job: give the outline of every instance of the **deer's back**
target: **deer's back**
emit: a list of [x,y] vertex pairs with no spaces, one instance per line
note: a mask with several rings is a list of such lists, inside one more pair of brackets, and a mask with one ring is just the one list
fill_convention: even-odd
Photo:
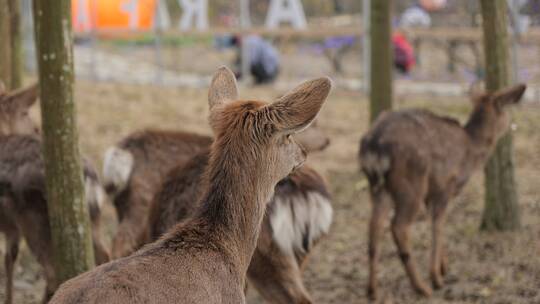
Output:
[[[115,199],[115,203],[121,219],[132,208],[140,208],[146,213],[151,202],[152,198],[159,188],[163,179],[168,172],[177,165],[181,165],[186,162],[199,151],[207,148],[211,145],[212,141],[211,137],[182,132],[145,130],[133,134],[121,141],[118,145],[121,149],[128,151],[133,156],[133,166],[128,182],[127,180],[128,187],[120,193]],[[130,206],[135,203],[142,206]]]
[[[178,243],[168,243],[167,237],[142,249],[130,256],[107,263],[64,283],[56,293],[51,303],[73,304],[78,303],[204,303],[243,303],[243,290],[239,290],[238,278],[231,270],[230,265],[221,253],[214,250],[205,248],[211,241],[206,244],[196,241],[192,244],[189,240],[193,238],[188,231],[185,236],[186,242]],[[182,238],[182,227],[175,231],[174,238]]]
[[162,174],[167,172],[173,166],[177,163],[186,161],[199,151],[210,146],[212,142],[212,137],[200,135],[185,132],[145,130],[131,135],[120,142],[119,147],[131,152],[135,161],[134,171],[139,169],[150,168],[157,170]]

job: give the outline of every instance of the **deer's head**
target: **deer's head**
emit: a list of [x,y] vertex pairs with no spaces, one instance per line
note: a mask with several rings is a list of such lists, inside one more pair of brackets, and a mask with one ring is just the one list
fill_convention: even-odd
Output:
[[292,136],[307,128],[315,119],[331,89],[331,81],[327,78],[321,78],[305,82],[272,103],[239,100],[236,81],[233,73],[228,69],[224,67],[218,70],[214,76],[209,91],[210,123],[216,137],[213,148],[221,153],[231,153],[238,156],[238,160],[255,167],[261,174],[275,182],[283,178],[296,168],[302,165],[306,157],[306,153],[294,140]]
[[35,134],[40,133],[36,123],[31,118],[29,115],[29,108],[36,102],[38,95],[38,85],[34,85],[30,87],[9,93],[4,90],[3,85],[0,84],[0,135],[12,135],[17,134],[21,135],[30,134]]
[[474,129],[476,133],[484,138],[488,139],[489,143],[493,144],[505,133],[509,126],[510,120],[509,115],[507,110],[509,106],[516,104],[520,101],[526,89],[526,85],[520,84],[515,86],[497,91],[493,93],[486,93],[473,98],[474,109],[469,122],[470,127]]

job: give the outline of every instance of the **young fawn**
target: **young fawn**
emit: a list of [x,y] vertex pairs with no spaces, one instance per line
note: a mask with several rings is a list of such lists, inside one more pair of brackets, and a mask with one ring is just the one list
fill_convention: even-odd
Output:
[[[106,191],[113,200],[119,221],[118,229],[114,237],[111,254],[113,258],[124,257],[134,252],[138,247],[138,243],[146,234],[145,228],[154,195],[159,191],[164,178],[174,167],[183,165],[192,157],[203,150],[207,150],[213,141],[212,137],[179,131],[145,130],[131,134],[107,150],[104,157],[103,178]],[[323,149],[328,145],[329,140],[317,126],[315,121],[310,127],[295,137],[298,142],[309,151],[315,151]]]
[[[24,236],[32,253],[43,268],[47,285],[43,299],[44,304],[48,301],[58,286],[55,280],[55,275],[52,263],[52,250],[45,192],[45,180],[41,146],[37,127],[28,115],[28,110],[37,99],[37,85],[17,92],[12,94],[0,93],[0,231],[6,235],[6,251],[5,258],[6,280],[6,296],[5,303],[12,303],[13,273],[21,236]],[[96,263],[102,263],[108,261],[108,253],[101,243],[99,236],[99,229],[100,207],[105,196],[98,179],[95,171],[89,164],[85,164],[84,170],[86,199],[90,212],[93,225],[94,248],[96,253]]]
[[[303,284],[301,270],[311,249],[329,231],[333,211],[327,186],[323,178],[314,170],[305,165],[280,181],[275,188],[274,195],[270,200],[262,224],[261,230],[255,251],[248,269],[248,279],[269,303],[311,303],[310,297]],[[148,238],[141,243],[153,242],[179,222],[185,221],[199,208],[193,198],[201,196],[201,180],[209,158],[209,151],[202,151],[185,164],[175,168],[167,175],[159,192],[155,195],[148,223]],[[309,151],[324,148],[329,140],[321,140],[311,132],[307,132],[308,136],[302,137],[303,132],[294,136],[295,140],[308,143]]]
[[272,104],[256,101],[238,101],[236,81],[231,71],[222,67],[215,74],[209,89],[210,123],[215,135],[210,151],[210,158],[205,172],[204,193],[200,199],[200,208],[191,219],[176,226],[163,237],[132,255],[106,264],[64,283],[52,299],[51,303],[93,303],[106,301],[117,303],[147,302],[160,303],[245,303],[244,291],[245,277],[251,257],[255,249],[260,228],[268,201],[277,182],[303,164],[306,153],[292,140],[291,135],[307,127],[315,118],[330,91],[330,80],[323,78],[307,82]]
[[474,107],[466,124],[462,126],[454,119],[439,116],[424,110],[407,110],[384,113],[375,122],[370,130],[361,140],[360,155],[361,166],[369,181],[372,206],[372,214],[369,226],[369,250],[370,272],[368,290],[368,295],[373,298],[377,298],[377,266],[379,255],[379,241],[382,224],[391,206],[395,206],[395,213],[391,225],[391,231],[401,259],[414,289],[422,295],[430,296],[433,291],[419,278],[414,261],[411,255],[410,236],[411,224],[424,203],[431,212],[433,238],[430,268],[431,280],[434,288],[440,288],[443,284],[443,275],[448,271],[446,251],[442,234],[445,217],[445,211],[449,200],[457,195],[474,170],[483,166],[487,160],[499,137],[507,131],[509,123],[507,107],[518,102],[526,89],[525,85],[518,85],[508,89],[486,94],[473,99]]

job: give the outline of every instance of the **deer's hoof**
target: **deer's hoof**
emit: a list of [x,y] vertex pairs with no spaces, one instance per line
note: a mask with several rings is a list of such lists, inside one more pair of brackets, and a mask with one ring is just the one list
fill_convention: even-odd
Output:
[[417,286],[416,285],[415,290],[417,293],[418,294],[425,297],[431,297],[432,293],[431,287],[430,289],[427,285],[422,284],[422,285]]
[[372,301],[376,301],[378,298],[378,293],[377,288],[373,287],[374,286],[369,286],[367,289],[367,295],[369,300]]
[[445,259],[443,259],[441,263],[440,271],[442,276],[445,276],[448,272],[448,261]]
[[431,280],[433,288],[437,290],[438,289],[442,288],[444,284],[443,281],[442,276],[440,275],[432,275]]

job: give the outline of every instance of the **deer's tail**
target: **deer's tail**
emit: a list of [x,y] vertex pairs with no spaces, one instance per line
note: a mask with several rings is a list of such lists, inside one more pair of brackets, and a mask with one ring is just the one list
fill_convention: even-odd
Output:
[[103,181],[107,194],[112,197],[123,191],[127,187],[132,171],[133,171],[134,161],[133,155],[128,151],[116,146],[114,146],[107,149],[105,153],[103,168]]

